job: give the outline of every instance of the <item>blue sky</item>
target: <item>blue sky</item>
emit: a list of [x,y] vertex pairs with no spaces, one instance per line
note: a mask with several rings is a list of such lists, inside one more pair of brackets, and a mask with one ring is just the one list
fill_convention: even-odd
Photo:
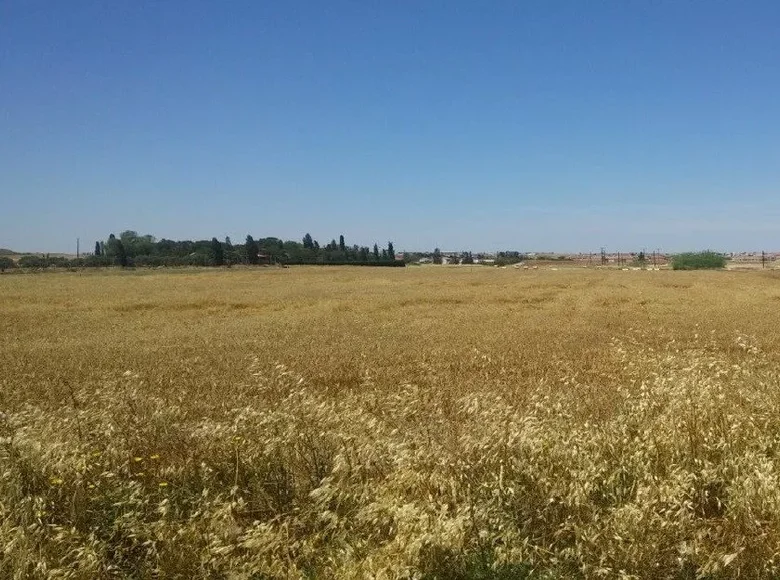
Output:
[[610,249],[780,249],[780,3],[773,1],[490,1],[284,1],[5,0],[0,5],[0,247],[34,251],[70,251],[80,236],[84,248],[125,229],[176,239],[255,235],[299,239],[307,232],[324,242],[343,233],[350,244],[394,241],[396,249],[597,251],[602,245]]

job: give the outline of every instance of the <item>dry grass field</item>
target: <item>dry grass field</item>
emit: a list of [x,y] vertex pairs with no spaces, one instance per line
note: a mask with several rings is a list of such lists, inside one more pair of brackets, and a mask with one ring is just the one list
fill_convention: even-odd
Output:
[[80,272],[0,275],[0,578],[254,578],[760,578],[780,575],[780,273],[772,272],[616,271],[424,267],[403,269],[311,268],[205,271]]

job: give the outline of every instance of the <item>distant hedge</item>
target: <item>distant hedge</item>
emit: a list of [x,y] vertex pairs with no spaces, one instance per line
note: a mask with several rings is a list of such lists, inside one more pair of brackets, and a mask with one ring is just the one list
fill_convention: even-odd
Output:
[[673,270],[679,270],[716,269],[721,269],[725,267],[727,260],[722,254],[710,251],[702,252],[691,252],[679,254],[673,257],[671,263]]
[[280,263],[286,265],[308,265],[331,266],[358,266],[381,267],[405,267],[406,263],[401,260],[387,260],[361,261],[327,261],[323,260],[319,261],[307,260],[291,260],[281,260]]

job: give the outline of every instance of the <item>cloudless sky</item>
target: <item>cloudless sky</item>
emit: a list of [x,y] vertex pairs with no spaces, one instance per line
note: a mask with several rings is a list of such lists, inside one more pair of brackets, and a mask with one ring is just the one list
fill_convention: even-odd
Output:
[[72,0],[3,0],[0,4],[0,247],[32,251],[74,251],[77,236],[83,250],[124,229],[175,239],[278,237],[298,240],[308,231],[323,244],[343,233],[349,245],[394,242],[396,249],[592,251],[654,249],[780,250],[780,1],[707,0],[517,1],[336,0],[332,1]]

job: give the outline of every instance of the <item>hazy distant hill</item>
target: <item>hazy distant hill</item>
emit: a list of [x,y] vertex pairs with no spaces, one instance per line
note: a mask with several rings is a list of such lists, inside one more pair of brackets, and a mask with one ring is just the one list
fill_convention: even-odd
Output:
[[9,249],[4,248],[0,248],[0,255],[20,255],[19,253]]

